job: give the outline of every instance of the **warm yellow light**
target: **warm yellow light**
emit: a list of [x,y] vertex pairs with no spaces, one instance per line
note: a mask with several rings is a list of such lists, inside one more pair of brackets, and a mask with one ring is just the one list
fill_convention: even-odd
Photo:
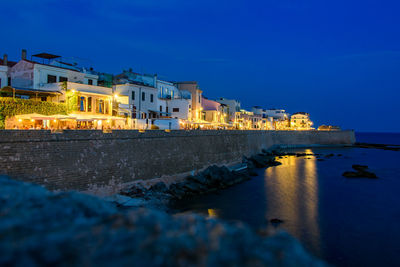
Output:
[[75,91],[73,88],[71,91],[74,95]]
[[32,119],[31,118],[31,122],[34,122],[36,120]]
[[52,121],[57,122],[57,120],[55,119]]
[[19,122],[22,122],[22,119],[18,119]]
[[118,98],[118,94],[116,92],[114,95],[114,98]]

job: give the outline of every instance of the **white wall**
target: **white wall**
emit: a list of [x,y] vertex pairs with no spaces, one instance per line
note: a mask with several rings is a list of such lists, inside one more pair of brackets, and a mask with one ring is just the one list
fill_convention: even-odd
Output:
[[[171,99],[173,100],[168,100],[166,101],[167,103],[169,113],[171,113],[171,117],[174,118],[176,118],[184,120],[188,120],[190,117],[190,115],[189,108],[191,104],[191,100],[185,99]],[[174,112],[174,108],[180,109],[179,110]]]
[[160,80],[157,80],[157,88],[159,93],[159,97],[164,98],[165,98],[168,96],[172,97],[170,99],[180,97],[179,95],[179,91],[176,86],[172,83]]
[[228,106],[229,108],[229,119],[230,121],[234,121],[235,119],[235,114],[236,112],[240,112],[241,106],[239,101],[233,99],[229,99],[221,98],[217,100],[216,101],[222,104],[224,104]]
[[[145,113],[147,118],[149,118],[149,110],[159,111],[159,105],[158,107],[159,102],[157,96],[157,89],[152,87],[130,84],[124,85],[118,85],[114,86],[115,90],[117,94],[129,97],[129,104],[131,108],[135,105],[136,108],[137,115]],[[132,99],[132,92],[135,92],[135,100]],[[145,95],[145,101],[142,100],[142,93],[146,94]],[[153,102],[151,102],[151,95],[153,95]]]
[[87,84],[89,79],[93,80],[93,85],[97,85],[98,77],[97,75],[86,73],[45,65],[39,64],[35,64],[25,60],[21,60],[15,65],[11,69],[12,85],[16,87],[39,89],[41,89],[46,86],[48,79],[48,75],[56,76],[56,81],[58,82],[60,77],[66,77],[69,82],[73,82]]
[[288,118],[288,113],[284,112],[286,111],[282,109],[269,109],[265,111],[265,112],[268,117],[273,117],[275,119],[282,120]]
[[1,66],[0,64],[0,80],[1,78],[0,84],[0,88],[1,88],[8,85],[8,77],[7,73],[8,71],[8,67],[6,66]]

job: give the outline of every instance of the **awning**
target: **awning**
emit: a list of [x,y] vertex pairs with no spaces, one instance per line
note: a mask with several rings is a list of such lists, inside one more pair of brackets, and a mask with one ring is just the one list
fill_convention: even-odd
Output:
[[2,88],[1,87],[0,91],[7,92],[15,92],[15,94],[29,94],[36,95],[34,94],[43,95],[62,95],[62,92],[58,91],[48,90],[40,89],[28,88],[16,87],[6,86]]
[[74,118],[78,121],[86,121],[103,120],[124,120],[126,119],[122,117],[112,116],[98,115],[92,114],[72,114],[69,116],[74,116]]
[[58,114],[54,115],[44,115],[36,113],[31,113],[33,114],[26,114],[16,115],[15,117],[18,119],[26,119],[31,120],[29,119],[40,120],[52,120],[56,119],[60,120],[69,119],[74,119],[76,118],[71,116]]

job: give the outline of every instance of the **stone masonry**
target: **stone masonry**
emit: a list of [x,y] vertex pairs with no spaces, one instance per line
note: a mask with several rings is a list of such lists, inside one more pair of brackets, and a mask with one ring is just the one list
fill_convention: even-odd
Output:
[[157,130],[142,132],[131,130],[115,130],[111,133],[93,130],[66,130],[62,133],[54,133],[44,130],[1,130],[0,135],[0,174],[6,174],[20,180],[41,184],[52,190],[77,190],[84,191],[96,188],[128,184],[140,180],[172,176],[183,173],[195,172],[213,164],[227,164],[240,162],[243,156],[249,156],[276,145],[336,145],[353,144],[355,140],[354,131],[211,131],[186,131],[180,130],[168,132]]

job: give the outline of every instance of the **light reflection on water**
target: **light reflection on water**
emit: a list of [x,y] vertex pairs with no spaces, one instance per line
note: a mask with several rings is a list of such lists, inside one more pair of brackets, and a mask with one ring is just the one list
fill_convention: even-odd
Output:
[[[264,185],[267,197],[266,206],[266,219],[277,218],[281,219],[285,221],[284,228],[300,239],[308,239],[308,248],[320,256],[320,229],[318,221],[318,175],[316,161],[316,157],[302,157],[286,156],[277,160],[283,164],[273,168],[266,168],[264,175]],[[312,150],[306,150],[305,153],[312,153]],[[303,225],[308,227],[298,227]]]
[[[400,220],[400,152],[371,149],[349,148],[299,150],[295,152],[319,153],[326,155],[334,153],[334,157],[327,158],[323,161],[318,161],[315,156],[298,157],[294,156],[287,156],[278,159],[283,165],[257,170],[258,176],[248,181],[213,194],[204,195],[183,200],[174,206],[180,213],[195,212],[229,221],[240,221],[246,223],[255,230],[284,229],[294,236],[312,253],[337,266],[400,266],[400,228],[397,224]],[[379,179],[349,179],[342,176],[343,172],[352,169],[352,164],[368,165],[372,171],[378,175]],[[285,221],[276,227],[269,222],[274,217]]]

